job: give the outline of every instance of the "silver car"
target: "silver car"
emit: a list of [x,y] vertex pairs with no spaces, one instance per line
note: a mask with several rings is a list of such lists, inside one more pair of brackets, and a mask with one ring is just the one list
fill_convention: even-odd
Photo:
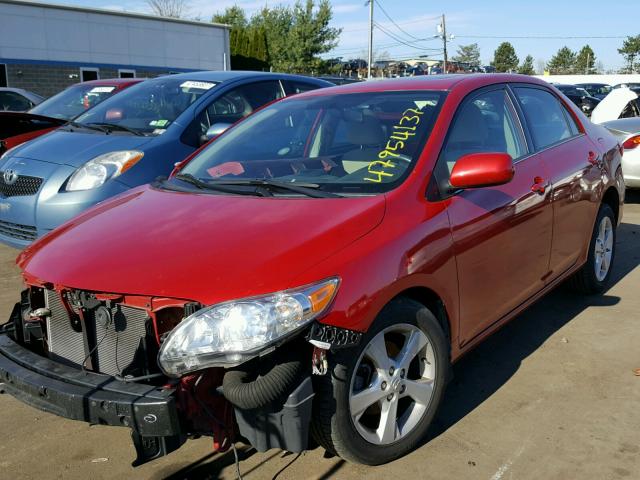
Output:
[[625,184],[628,188],[640,188],[640,117],[632,117],[630,118],[624,118],[608,121],[602,123],[607,129],[617,137],[624,150],[622,161],[622,167]]

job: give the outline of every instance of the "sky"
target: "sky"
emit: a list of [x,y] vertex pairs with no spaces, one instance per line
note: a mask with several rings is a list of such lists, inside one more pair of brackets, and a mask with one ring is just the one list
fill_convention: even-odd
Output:
[[[606,70],[622,68],[625,60],[617,51],[626,36],[640,34],[640,24],[638,20],[638,0],[616,0],[612,2],[589,0],[537,0],[533,1],[463,0],[374,0],[374,19],[382,28],[374,28],[374,51],[378,57],[388,54],[391,58],[404,59],[428,54],[433,58],[442,58],[442,40],[434,38],[440,15],[446,14],[447,33],[455,37],[448,43],[449,55],[455,55],[458,46],[473,43],[479,44],[483,64],[489,63],[497,46],[503,41],[511,41],[521,61],[528,54],[534,57],[534,66],[548,61],[557,50],[565,45],[577,52],[585,43],[590,45]],[[369,8],[364,0],[332,0],[333,14],[332,26],[342,29],[339,45],[327,56],[349,58],[366,58],[368,35],[368,22]],[[186,0],[190,17],[206,21],[215,13],[235,4],[245,9],[249,15],[266,5],[273,6],[280,4],[292,5],[295,0]],[[52,2],[125,11],[151,13],[146,0],[57,0]]]

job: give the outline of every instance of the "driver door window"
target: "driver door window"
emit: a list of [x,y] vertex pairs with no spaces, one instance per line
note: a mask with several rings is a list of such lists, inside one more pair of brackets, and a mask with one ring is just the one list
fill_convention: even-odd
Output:
[[447,166],[447,177],[451,172],[457,160],[464,155],[475,153],[492,152],[508,153],[514,160],[526,154],[525,144],[520,127],[516,121],[511,102],[505,90],[500,89],[481,93],[465,102],[459,111],[450,130],[445,146],[441,154],[440,163]]
[[202,140],[210,126],[219,123],[233,124],[267,103],[285,96],[279,81],[266,81],[242,85],[233,89],[214,99],[212,103],[198,115],[183,135],[182,141],[187,144],[196,147],[201,144]]

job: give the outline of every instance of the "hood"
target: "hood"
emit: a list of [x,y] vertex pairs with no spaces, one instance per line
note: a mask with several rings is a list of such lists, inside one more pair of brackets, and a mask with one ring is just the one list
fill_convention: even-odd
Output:
[[293,283],[299,275],[371,231],[382,221],[385,209],[384,195],[344,198],[293,198],[234,196],[163,191],[150,186],[143,186],[96,206],[37,241],[21,253],[17,260],[26,277],[67,287],[100,292],[167,297],[192,300],[207,304],[295,287]]
[[115,133],[109,135],[99,132],[76,132],[56,130],[24,145],[16,150],[12,157],[37,160],[62,165],[66,165],[77,168],[99,155],[120,150],[129,150],[138,149],[154,137],[146,137]]
[[591,121],[595,123],[601,123],[606,121],[618,119],[622,112],[629,102],[639,97],[638,95],[628,88],[621,88],[614,89],[593,109],[591,116]]

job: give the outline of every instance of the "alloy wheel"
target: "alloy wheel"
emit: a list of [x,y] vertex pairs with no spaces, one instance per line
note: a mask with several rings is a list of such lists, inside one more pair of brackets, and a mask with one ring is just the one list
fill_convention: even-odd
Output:
[[613,252],[613,226],[611,220],[608,216],[604,216],[601,220],[595,242],[595,247],[594,265],[596,278],[600,282],[604,281],[610,269]]
[[408,324],[396,324],[378,333],[366,346],[356,364],[350,387],[349,404],[351,418],[358,433],[367,441],[376,445],[387,445],[400,441],[418,425],[424,416],[433,395],[436,371],[435,355],[433,348],[424,332],[416,326]]

